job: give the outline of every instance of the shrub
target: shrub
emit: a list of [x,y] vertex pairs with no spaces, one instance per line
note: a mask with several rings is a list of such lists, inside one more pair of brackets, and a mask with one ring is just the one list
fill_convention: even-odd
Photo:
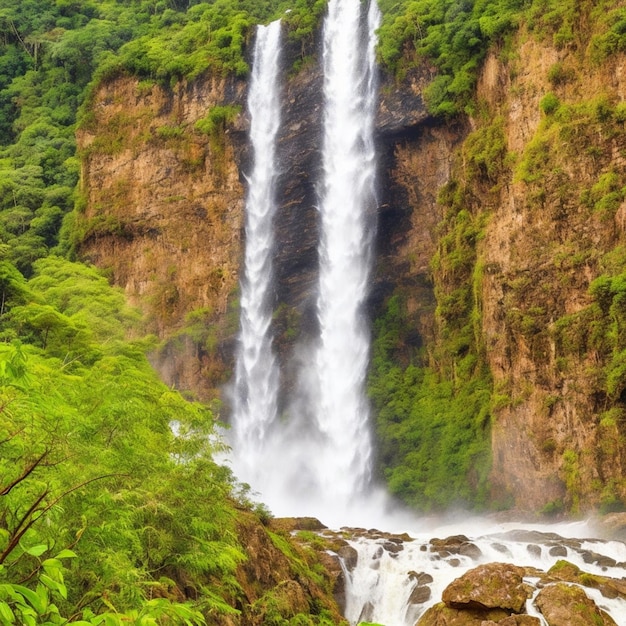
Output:
[[551,115],[557,111],[560,106],[560,101],[558,97],[553,93],[549,92],[541,99],[540,104],[540,108],[545,115]]

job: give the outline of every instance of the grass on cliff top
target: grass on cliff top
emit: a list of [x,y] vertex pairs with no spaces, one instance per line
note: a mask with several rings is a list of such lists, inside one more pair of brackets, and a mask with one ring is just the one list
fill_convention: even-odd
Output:
[[489,49],[494,47],[502,54],[506,54],[508,36],[515,32],[520,24],[525,23],[534,36],[546,40],[556,47],[586,50],[590,60],[600,62],[612,54],[626,50],[626,9],[609,0],[578,2],[574,0],[482,0],[475,2],[452,0],[407,0],[403,2],[379,0],[384,18],[380,33],[379,57],[382,63],[400,78],[412,67],[428,62],[437,69],[437,74],[424,93],[429,111],[435,115],[450,116],[465,112],[473,112],[475,105],[473,101],[476,82],[483,61]]

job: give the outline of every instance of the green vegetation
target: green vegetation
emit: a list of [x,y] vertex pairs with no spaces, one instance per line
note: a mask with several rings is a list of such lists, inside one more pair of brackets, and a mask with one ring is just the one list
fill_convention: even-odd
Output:
[[479,251],[491,204],[496,207],[498,182],[509,169],[503,118],[485,115],[483,124],[466,139],[458,161],[463,164],[462,178],[453,179],[440,190],[439,201],[445,216],[439,227],[438,250],[431,262],[436,300],[437,339],[425,350],[409,350],[412,320],[408,317],[401,289],[387,303],[386,311],[375,323],[370,393],[377,411],[381,462],[390,490],[419,510],[439,509],[454,505],[480,509],[488,505],[488,475],[491,467],[490,440],[492,413],[500,404],[511,402],[506,395],[494,389],[484,350],[481,326],[481,288],[484,270]]
[[[225,450],[215,430],[215,421],[208,406],[188,401],[158,380],[144,353],[155,346],[154,338],[140,337],[141,319],[95,269],[52,256],[34,262],[32,276],[28,281],[7,261],[0,263],[0,480],[0,620],[4,624],[215,624],[243,613],[262,624],[328,626],[338,621],[329,608],[327,582],[312,550],[291,546],[287,537],[271,534],[270,538],[287,558],[294,578],[319,589],[310,607],[295,603],[289,581],[257,591],[263,595],[250,604],[241,582],[240,566],[248,559],[241,537],[241,527],[259,527],[271,519],[265,508],[251,504],[246,487],[236,483],[229,470],[213,461],[213,454]],[[211,312],[199,311],[190,316],[188,332],[207,330],[196,325]],[[138,337],[131,341],[124,338],[130,333]]]
[[381,42],[379,49],[380,58],[391,70],[401,75],[413,65],[426,61],[432,62],[439,72],[427,89],[426,96],[429,109],[436,115],[453,115],[463,111],[473,99],[478,70],[489,48],[500,41],[517,26],[522,8],[528,3],[524,0],[484,0],[477,2],[450,0],[415,0],[396,3],[391,0],[384,0],[380,3],[385,17],[380,33]]
[[604,2],[597,3],[592,12],[593,18],[602,26],[599,30],[592,38],[590,46],[591,52],[591,56],[596,62],[600,62],[612,54],[626,50],[626,9],[623,7],[616,7],[611,3]]
[[[476,2],[452,0],[406,0],[402,2],[379,0],[384,18],[380,33],[379,58],[400,79],[409,70],[426,62],[435,66],[437,73],[425,92],[428,108],[434,115],[449,116],[464,112],[474,112],[476,107],[474,91],[479,71],[488,51],[495,50],[506,58],[510,36],[523,24],[536,38],[549,39],[557,48],[576,47],[585,50],[588,46],[591,59],[600,62],[610,55],[626,49],[626,10],[607,0],[597,2],[568,0],[481,0]],[[556,70],[551,75],[551,81],[564,82],[570,79],[569,73]]]
[[441,277],[437,313],[441,340],[428,355],[408,354],[408,363],[403,365],[399,353],[410,331],[401,297],[395,296],[388,301],[386,313],[376,321],[370,387],[370,393],[377,410],[381,461],[389,489],[418,510],[438,509],[454,505],[480,509],[487,505],[487,479],[490,467],[489,434],[491,423],[492,384],[488,368],[481,354],[477,287],[481,279],[481,269],[476,264],[476,243],[480,237],[481,225],[464,209],[449,218],[449,234],[444,238],[435,270]]
[[123,337],[138,322],[136,314],[95,270],[54,257],[36,261],[33,276],[28,282],[6,262],[2,266],[2,301],[0,359],[1,396],[0,455],[0,564],[5,587],[0,590],[3,614],[13,611],[20,624],[26,613],[34,615],[32,623],[66,623],[58,616],[88,620],[104,612],[139,614],[172,614],[176,621],[202,622],[206,618],[235,612],[226,601],[239,593],[234,571],[245,556],[236,534],[237,507],[247,506],[227,470],[211,460],[219,444],[213,433],[213,417],[205,406],[188,402],[159,382],[144,355],[150,339],[127,341]]
[[195,123],[197,130],[210,136],[214,136],[223,133],[227,124],[233,120],[240,111],[240,107],[229,105],[211,107],[205,117]]
[[[451,381],[431,369],[412,365],[404,369],[391,364],[391,359],[384,365],[377,345],[377,361],[372,375],[371,394],[378,411],[378,432],[381,448],[381,461],[385,467],[385,478],[391,491],[418,510],[425,511],[453,506],[460,506],[479,509],[486,506],[487,486],[486,482],[490,464],[488,437],[490,425],[490,409],[491,387],[489,375],[485,370],[463,372],[464,380]],[[471,357],[457,361],[460,368],[476,370]]]
[[225,131],[227,127],[236,117],[240,111],[240,107],[232,105],[220,105],[210,108],[205,117],[197,121],[194,128],[199,132],[208,135],[213,158],[217,161],[217,165],[223,167],[222,159],[225,148]]

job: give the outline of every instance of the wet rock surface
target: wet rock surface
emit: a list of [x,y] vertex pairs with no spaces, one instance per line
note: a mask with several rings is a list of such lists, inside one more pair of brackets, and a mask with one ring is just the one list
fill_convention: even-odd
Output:
[[620,597],[626,599],[626,580],[597,575],[593,575],[583,571],[575,565],[567,561],[559,560],[553,567],[549,569],[547,575],[549,579],[578,584],[582,586],[594,589],[598,589],[603,596],[607,598],[613,598]]
[[480,557],[482,553],[479,547],[474,544],[464,535],[458,535],[449,537],[445,539],[439,539],[435,538],[430,541],[431,551],[437,554],[442,558],[451,555],[460,555],[467,556],[474,559]]
[[486,622],[500,623],[500,621],[508,617],[507,613],[500,609],[493,609],[488,611],[466,610],[461,610],[450,607],[441,602],[427,610],[417,623],[420,626],[482,626]]
[[521,613],[530,594],[530,587],[523,582],[525,572],[523,568],[508,564],[500,563],[489,563],[471,570],[456,580],[445,589],[442,598],[445,604],[453,608],[482,610],[496,608],[501,608],[511,613]]
[[[404,534],[385,533],[375,529],[343,528],[339,531],[320,531],[327,541],[346,542],[338,551],[338,559],[342,559],[345,576],[337,578],[341,588],[341,605],[345,607],[352,580],[365,567],[378,586],[393,562],[399,571],[395,589],[405,587],[406,615],[412,616],[414,626],[539,626],[588,625],[609,626],[615,624],[615,603],[611,609],[613,617],[606,612],[614,600],[626,600],[626,567],[610,554],[623,554],[621,548],[595,539],[568,539],[555,534],[535,531],[514,531],[475,538],[460,534],[442,538],[416,539]],[[350,619],[385,623],[376,612],[376,600],[365,596],[359,612]],[[511,560],[516,554],[520,564],[497,562],[480,563],[495,553]],[[442,591],[441,575],[447,575],[451,581]],[[459,567],[459,575],[453,580],[450,574]],[[560,556],[573,557],[579,565],[571,562]],[[607,602],[606,606],[598,599],[601,595]],[[610,571],[610,577],[597,572]],[[553,566],[544,565],[551,560]]]
[[[540,618],[526,614],[527,600],[534,594],[534,588],[524,580],[529,576],[540,576],[536,586],[542,586],[535,599],[534,604],[550,626],[581,626],[585,625],[612,626],[616,624],[615,620],[595,603],[582,586],[600,589],[604,587],[612,594],[619,593],[618,589],[626,586],[626,581],[597,577],[584,573],[574,565],[566,562],[560,562],[547,573],[543,573],[533,568],[524,568],[502,563],[491,563],[474,568],[451,583],[442,594],[443,602],[432,607],[418,620],[416,626],[471,626],[475,624],[490,626],[497,624],[503,626],[531,626],[541,624]],[[556,577],[577,583],[555,582]]]
[[527,615],[513,615],[504,619],[499,622],[495,622],[491,620],[482,622],[482,626],[493,626],[497,624],[499,626],[540,626],[541,622],[539,618]]
[[431,599],[432,593],[428,586],[416,586],[409,596],[408,604],[423,604]]
[[617,626],[616,622],[604,611],[600,609],[586,594],[584,590],[577,586],[564,583],[557,583],[548,586],[541,590],[536,599],[536,603],[546,620],[549,626],[587,626],[591,625],[606,626]]

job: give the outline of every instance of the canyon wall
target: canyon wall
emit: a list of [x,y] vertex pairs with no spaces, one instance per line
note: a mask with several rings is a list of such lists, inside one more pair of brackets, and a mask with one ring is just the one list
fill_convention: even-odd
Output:
[[[607,366],[623,346],[591,341],[587,334],[621,334],[619,311],[602,316],[614,303],[599,304],[590,293],[591,282],[604,273],[620,274],[626,208],[623,199],[626,134],[619,107],[626,94],[623,55],[598,64],[588,63],[579,49],[560,49],[520,31],[512,53],[488,56],[480,78],[477,109],[463,121],[433,119],[425,110],[421,92],[433,74],[428,67],[410,71],[400,82],[384,76],[377,125],[381,183],[376,262],[370,306],[371,317],[378,317],[391,293],[403,294],[414,352],[441,342],[442,324],[436,293],[445,293],[451,276],[431,261],[448,253],[442,243],[457,219],[438,198],[446,184],[463,189],[466,213],[479,224],[471,270],[478,351],[492,373],[492,502],[517,509],[571,511],[624,500],[623,383],[607,386]],[[168,88],[126,77],[103,84],[95,95],[91,119],[78,134],[83,161],[83,208],[77,216],[78,255],[102,267],[146,313],[149,328],[163,342],[153,361],[167,382],[202,399],[227,398],[237,321],[237,296],[248,150],[246,140],[245,82],[206,76]],[[296,73],[285,72],[283,128],[278,147],[282,169],[278,192],[275,310],[276,343],[289,389],[297,356],[293,347],[314,336],[317,221],[315,180],[320,166],[321,76],[318,64],[311,61]],[[213,126],[198,124],[213,112]]]

